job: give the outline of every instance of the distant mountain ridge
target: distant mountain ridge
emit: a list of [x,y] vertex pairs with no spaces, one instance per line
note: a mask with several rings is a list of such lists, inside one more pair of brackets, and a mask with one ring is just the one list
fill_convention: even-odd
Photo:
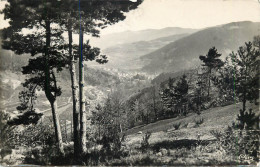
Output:
[[141,59],[145,65],[142,69],[144,71],[150,73],[172,72],[172,71],[176,72],[192,68],[199,65],[201,63],[199,59],[199,55],[205,55],[210,48],[214,46],[217,48],[219,53],[222,53],[223,58],[233,51],[237,51],[238,47],[244,45],[245,42],[252,41],[254,36],[260,35],[260,22],[254,22],[247,21],[243,22],[235,22],[223,25],[213,27],[202,30],[180,39],[173,42],[153,52],[148,54],[141,57]]
[[101,35],[101,38],[91,38],[90,43],[94,45],[95,46],[99,47],[102,49],[106,49],[106,48],[121,44],[132,43],[140,41],[148,41],[153,40],[158,38],[167,37],[173,35],[181,34],[190,33],[197,31],[196,29],[185,28],[175,27],[166,27],[168,28],[158,29],[150,29],[138,31],[130,31],[114,33],[113,34]]

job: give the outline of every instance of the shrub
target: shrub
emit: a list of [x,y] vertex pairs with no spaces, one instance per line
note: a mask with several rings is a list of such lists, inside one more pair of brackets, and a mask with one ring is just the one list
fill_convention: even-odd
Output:
[[180,128],[181,122],[177,123],[174,123],[173,126],[175,129],[176,130],[178,130]]
[[237,157],[246,156],[255,160],[256,161],[260,160],[259,159],[258,155],[257,157],[257,153],[259,146],[259,131],[257,130],[236,130],[230,127],[228,127],[228,129],[220,135],[219,134],[217,139],[218,141],[218,146],[222,148],[230,155]]
[[212,130],[210,131],[211,135],[212,135],[218,140],[221,138],[222,134],[222,132],[218,130]]
[[7,123],[7,120],[11,117],[5,112],[7,111],[0,110],[0,150],[1,156],[5,155],[9,153],[11,154],[10,151],[6,151],[14,147],[15,143],[15,141],[14,139],[16,138],[15,134],[14,127],[9,126]]
[[[11,154],[12,153],[12,149],[8,148],[1,148],[0,152],[1,158],[2,159],[7,155]],[[0,162],[1,162],[1,161],[0,160]]]
[[140,148],[142,152],[143,152],[147,151],[150,146],[149,141],[150,135],[151,137],[151,132],[146,132],[144,136],[143,135],[143,139],[141,143],[141,147]]
[[111,130],[110,134],[104,135],[102,138],[101,143],[103,146],[101,152],[103,152],[104,156],[109,159],[110,158],[112,157],[117,158],[121,158],[119,157],[123,155],[122,143],[125,139],[125,135],[120,135],[120,132],[116,130],[112,131]]
[[188,124],[189,123],[183,123],[182,126],[183,128],[187,128]]
[[244,129],[244,128],[247,129],[253,129],[253,126],[259,122],[259,121],[252,109],[249,109],[249,112],[243,111],[241,108],[240,110],[240,114],[237,115],[237,119],[239,122],[238,124],[234,125],[235,128]]
[[204,118],[200,117],[202,118],[196,119],[194,121],[196,125],[195,126],[195,127],[199,127],[200,125],[204,123]]
[[26,154],[24,161],[25,164],[44,165],[50,165],[48,164],[56,165],[71,164],[73,156],[67,156],[72,153],[72,149],[66,149],[66,153],[65,151],[67,157],[60,156],[57,149],[56,144],[55,135],[53,131],[50,127],[46,125],[46,126],[41,125],[41,127],[39,126],[33,126],[27,127],[27,128],[24,132],[22,137],[18,139],[21,145],[22,144],[26,147],[31,148],[30,151],[27,151]]

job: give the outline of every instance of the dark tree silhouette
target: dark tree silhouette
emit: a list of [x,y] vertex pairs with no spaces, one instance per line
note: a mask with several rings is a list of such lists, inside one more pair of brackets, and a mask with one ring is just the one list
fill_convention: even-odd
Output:
[[208,98],[210,94],[210,87],[212,71],[213,69],[217,69],[224,65],[223,61],[219,59],[218,58],[222,55],[218,53],[216,48],[215,47],[211,47],[213,48],[210,48],[207,54],[205,55],[207,56],[199,56],[200,60],[205,64],[202,65],[207,67],[207,72],[206,72],[208,76]]
[[183,75],[177,82],[175,85],[174,80],[175,79],[169,78],[167,87],[166,88],[162,90],[161,96],[163,103],[163,105],[167,108],[171,110],[172,114],[176,112],[181,113],[180,111],[183,111],[183,114],[185,114],[187,109],[188,99],[188,91],[189,87],[188,83],[186,79],[186,75]]
[[[36,58],[29,60],[29,64],[23,68],[23,73],[29,77],[22,86],[29,88],[33,85],[33,87],[43,90],[47,99],[50,102],[51,106],[56,137],[59,152],[63,155],[64,153],[61,132],[57,110],[57,103],[56,98],[61,95],[61,91],[57,84],[56,75],[57,72],[61,71],[65,64],[64,56],[58,46],[63,44],[62,31],[52,26],[53,23],[56,23],[59,18],[60,14],[57,9],[59,8],[61,1],[32,1],[28,0],[22,1],[9,0],[3,12],[5,15],[5,19],[10,19],[9,23],[11,25],[4,30],[4,37],[3,48],[11,50],[18,54],[22,54],[26,53],[36,57]],[[21,29],[31,29],[30,34],[23,34]]]
[[[86,112],[85,110],[86,100],[84,96],[84,65],[83,61],[89,60],[90,61],[95,60],[99,63],[106,63],[107,61],[106,56],[98,54],[100,53],[99,48],[91,48],[88,42],[84,43],[84,34],[95,36],[99,36],[99,29],[104,28],[109,25],[125,19],[124,13],[136,8],[143,1],[139,0],[136,2],[121,0],[109,0],[105,1],[101,0],[91,0],[78,2],[73,0],[61,1],[39,1],[35,2],[29,1],[17,2],[19,1],[9,0],[9,3],[3,11],[6,19],[10,19],[10,27],[5,31],[6,47],[10,46],[9,50],[16,50],[16,54],[29,53],[33,56],[39,54],[43,54],[41,59],[36,58],[37,61],[44,64],[44,71],[41,76],[40,80],[45,82],[43,86],[44,86],[46,96],[53,106],[52,109],[55,110],[55,106],[56,96],[60,95],[61,92],[57,86],[55,75],[55,71],[64,66],[62,65],[69,63],[70,67],[72,81],[73,97],[77,96],[75,78],[74,60],[78,53],[79,59],[79,92],[80,96],[79,101],[79,111],[80,133],[79,138],[80,150],[81,154],[86,152]],[[66,58],[61,61],[62,66],[56,68],[52,63],[52,60],[58,64],[60,64],[53,58],[59,56],[64,58],[66,55],[61,56],[60,52],[58,50],[66,49],[67,47],[69,51],[69,62]],[[64,44],[64,42],[55,43],[55,38],[59,36],[62,40],[61,34],[65,31],[61,27],[65,27],[69,37],[69,45]],[[22,28],[36,29],[43,31],[28,35],[25,37],[19,33]],[[72,35],[73,31],[79,33],[80,37],[79,46],[72,45]],[[76,98],[73,98],[74,104],[75,118],[74,123],[78,125],[76,119],[78,119],[76,108]],[[73,56],[73,48],[78,48],[76,50],[77,54]],[[57,23],[60,27],[56,29],[52,25]],[[35,37],[40,39],[42,38],[46,40],[34,40]],[[24,49],[23,51],[16,49],[20,47]],[[16,41],[20,41],[19,47]],[[56,119],[57,115],[53,117]]]
[[184,115],[187,111],[188,101],[188,93],[189,87],[188,83],[186,79],[186,75],[184,74],[176,84],[176,86],[174,88],[174,96],[176,100],[176,103],[178,110],[180,107],[183,112]]
[[230,55],[232,59],[233,65],[236,66],[237,70],[238,71],[236,76],[234,79],[237,84],[236,85],[236,89],[239,97],[242,101],[243,102],[243,106],[242,110],[245,111],[246,109],[246,102],[248,101],[252,102],[259,98],[259,91],[258,93],[259,85],[259,72],[258,68],[259,64],[259,59],[260,53],[258,48],[253,47],[253,42],[249,42],[244,44],[246,45],[242,47],[239,47],[239,49],[236,53],[232,52]]
[[[94,36],[98,36],[99,32],[98,28],[104,28],[108,25],[113,24],[125,19],[124,12],[129,12],[129,11],[137,8],[141,4],[142,0],[137,0],[136,2],[121,0],[109,0],[105,1],[101,0],[91,0],[87,1],[79,1],[78,7],[80,17],[79,20],[79,61],[79,97],[80,129],[80,151],[82,155],[87,152],[86,145],[86,141],[87,112],[85,107],[87,103],[84,93],[84,87],[86,86],[84,83],[84,48],[89,48],[84,46],[84,34],[89,34]],[[106,56],[101,56],[101,59],[97,59],[97,63],[107,63]],[[88,60],[92,60],[97,56],[93,57],[86,54],[88,59]],[[88,39],[86,45],[88,47]]]
[[237,119],[239,122],[236,126],[240,129],[253,129],[254,125],[258,124],[258,118],[255,113],[254,113],[252,109],[249,109],[249,112],[243,111],[241,108],[240,112],[241,113],[237,115]]
[[163,104],[164,105],[166,109],[170,109],[171,112],[173,112],[175,104],[175,100],[176,100],[174,96],[174,81],[176,81],[172,78],[169,78],[168,81],[166,88],[163,88],[160,94]]
[[213,75],[212,80],[214,84],[218,89],[219,93],[219,97],[223,103],[221,104],[224,104],[232,102],[237,101],[237,99],[236,95],[238,92],[237,88],[238,86],[238,81],[237,83],[235,79],[238,75],[238,67],[232,62],[231,57],[232,56],[228,56],[225,61],[224,64],[224,66],[220,69],[218,70],[219,74],[218,76],[214,76]]

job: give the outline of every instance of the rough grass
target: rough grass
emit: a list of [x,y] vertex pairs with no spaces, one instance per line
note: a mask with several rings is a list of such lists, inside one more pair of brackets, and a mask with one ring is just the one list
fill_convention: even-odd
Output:
[[[236,119],[242,104],[237,104],[228,106],[209,109],[204,111],[199,115],[191,113],[185,117],[181,117],[159,121],[145,126],[136,127],[128,131],[124,145],[127,146],[126,150],[127,154],[126,156],[122,156],[118,159],[111,159],[113,160],[99,162],[99,159],[95,160],[99,154],[91,154],[94,158],[90,158],[89,163],[95,165],[104,165],[121,166],[125,165],[146,166],[150,165],[157,166],[161,165],[178,166],[205,165],[235,165],[252,164],[252,161],[240,161],[237,156],[228,155],[221,147],[220,143],[216,142],[216,130],[222,130],[232,124]],[[143,152],[140,149],[143,138],[146,132],[152,132],[151,136],[148,141],[150,146]],[[62,118],[71,117],[72,112],[65,112],[72,107],[69,104],[59,108],[59,112]],[[61,164],[53,163],[58,165],[69,164],[73,164],[72,160],[67,157],[64,159],[59,159],[56,156],[53,160],[58,162],[62,162]],[[198,126],[190,126],[197,124],[193,120],[198,120],[203,117],[203,122]],[[179,128],[177,129],[172,125],[176,125],[180,124]],[[136,133],[140,131],[144,132],[141,135]]]
[[[141,131],[144,133],[148,131],[153,133],[162,131],[166,131],[170,129],[172,129],[172,125],[180,123],[183,124],[195,123],[194,120],[199,120],[197,119],[203,118],[204,119],[203,124],[200,125],[199,129],[201,129],[201,131],[213,129],[212,128],[218,129],[216,128],[224,128],[229,126],[232,125],[232,121],[235,121],[237,117],[237,114],[239,114],[239,110],[242,106],[239,102],[239,104],[235,104],[227,106],[221,107],[212,108],[207,110],[202,111],[200,115],[198,115],[195,113],[189,113],[186,117],[182,116],[175,118],[163,120],[143,126],[136,127],[131,129],[126,132],[126,134],[131,135],[136,135],[137,132]],[[180,127],[181,131],[184,128]],[[252,107],[256,107],[258,106],[254,106]],[[259,115],[259,110],[258,113]]]
[[[222,148],[222,144],[218,142],[214,132],[217,130],[223,130],[232,125],[232,122],[236,120],[241,104],[228,105],[230,106],[212,108],[201,112],[199,116],[196,114],[190,114],[185,117],[179,117],[160,121],[144,126],[136,127],[127,131],[126,145],[130,146],[132,150],[129,152],[133,152],[127,157],[110,163],[113,165],[173,165],[171,166],[180,165],[234,165],[253,164],[256,162],[249,160],[243,160],[239,159],[238,155],[230,155]],[[146,153],[142,153],[136,148],[139,148],[144,135],[147,131],[152,132],[149,142],[150,146]],[[197,123],[193,120],[200,120],[202,117],[203,119],[199,126],[193,126]],[[173,126],[173,124],[178,124],[181,123],[180,128],[176,130]],[[258,106],[251,105],[247,108],[251,107],[256,109]],[[139,130],[143,132],[143,134],[138,134]],[[257,111],[256,115],[259,115],[259,110],[254,110]],[[150,162],[147,164],[148,158]]]

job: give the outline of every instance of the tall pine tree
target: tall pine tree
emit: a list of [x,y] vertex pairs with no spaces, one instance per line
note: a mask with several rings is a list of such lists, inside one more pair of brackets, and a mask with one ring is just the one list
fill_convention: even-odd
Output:
[[237,68],[238,72],[234,79],[237,84],[236,85],[237,92],[239,97],[242,101],[243,102],[243,106],[242,110],[245,111],[246,109],[246,102],[249,101],[253,102],[254,101],[259,98],[259,92],[258,94],[259,84],[259,59],[260,55],[259,48],[255,47],[254,47],[252,42],[246,42],[244,46],[239,47],[239,49],[236,53],[232,52],[230,56],[231,56],[233,63]]
[[[28,88],[32,84],[44,91],[46,97],[50,103],[52,111],[58,150],[63,156],[64,152],[62,141],[61,131],[59,121],[59,117],[57,111],[57,98],[61,93],[61,91],[57,84],[56,73],[61,70],[64,65],[63,54],[58,50],[58,46],[63,43],[62,32],[53,25],[57,22],[59,15],[58,9],[60,5],[60,1],[36,1],[26,0],[24,1],[8,0],[9,4],[8,3],[3,11],[5,15],[5,19],[10,19],[9,24],[11,25],[4,30],[4,37],[3,48],[11,50],[18,54],[22,54],[26,53],[37,58],[31,59],[30,60],[28,65],[22,69],[23,74],[27,75],[28,77],[23,86]],[[23,29],[27,29],[30,33],[23,33]]]
[[[84,90],[85,85],[84,82],[84,60],[93,60],[96,56],[95,57],[91,54],[84,54],[84,49],[88,53],[89,51],[89,44],[87,39],[85,44],[84,41],[84,34],[87,34],[97,36],[99,35],[99,28],[104,28],[108,25],[113,24],[125,19],[124,13],[137,8],[137,6],[141,4],[142,0],[137,0],[137,2],[134,2],[126,0],[109,0],[105,1],[101,0],[90,0],[86,1],[79,1],[79,24],[80,22],[79,29],[79,87],[79,96],[80,100],[79,105],[80,105],[79,109],[80,117],[80,151],[82,155],[87,152],[86,145],[87,139],[86,141],[87,112],[85,108],[86,100]],[[102,63],[106,63],[106,57],[101,55],[101,59],[97,59],[97,62]]]
[[218,53],[216,48],[214,47],[213,47],[209,49],[208,53],[204,56],[199,56],[200,60],[204,62],[203,66],[207,67],[207,72],[206,72],[208,76],[207,81],[208,79],[208,98],[210,94],[211,83],[212,71],[213,69],[217,69],[224,65],[223,61],[218,58],[222,55]]

